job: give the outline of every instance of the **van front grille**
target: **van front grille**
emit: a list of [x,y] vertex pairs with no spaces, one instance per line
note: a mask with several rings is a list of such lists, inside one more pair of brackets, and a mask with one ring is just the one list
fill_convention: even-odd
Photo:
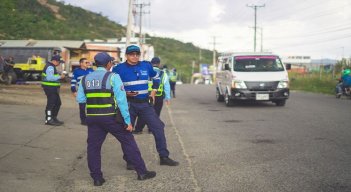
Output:
[[245,85],[246,84],[248,90],[253,91],[272,91],[276,90],[278,85],[279,81],[266,82],[249,82],[245,81]]

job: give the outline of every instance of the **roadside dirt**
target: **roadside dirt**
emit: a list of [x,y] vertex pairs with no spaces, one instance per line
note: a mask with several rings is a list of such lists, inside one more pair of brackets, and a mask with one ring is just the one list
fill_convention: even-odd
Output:
[[[0,104],[23,105],[29,105],[44,106],[45,108],[46,102],[46,97],[44,92],[40,84],[18,85],[8,85],[0,84]],[[69,84],[67,82],[61,86],[60,90],[60,94],[62,105],[62,107],[75,108],[76,106],[75,99],[71,93]]]

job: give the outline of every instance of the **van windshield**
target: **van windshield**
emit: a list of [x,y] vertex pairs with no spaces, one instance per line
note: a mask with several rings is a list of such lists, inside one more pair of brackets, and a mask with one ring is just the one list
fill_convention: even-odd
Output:
[[280,57],[274,56],[239,56],[235,57],[234,67],[234,71],[249,72],[255,71],[256,72],[278,71],[284,71],[284,68],[282,63],[279,58]]

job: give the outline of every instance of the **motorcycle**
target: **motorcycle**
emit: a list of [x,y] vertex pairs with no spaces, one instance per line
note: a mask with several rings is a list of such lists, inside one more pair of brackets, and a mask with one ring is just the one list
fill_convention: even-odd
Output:
[[351,100],[351,87],[343,87],[342,82],[342,80],[340,79],[338,79],[339,82],[336,87],[336,98],[339,98],[340,100],[341,96],[347,97],[345,98],[350,98]]

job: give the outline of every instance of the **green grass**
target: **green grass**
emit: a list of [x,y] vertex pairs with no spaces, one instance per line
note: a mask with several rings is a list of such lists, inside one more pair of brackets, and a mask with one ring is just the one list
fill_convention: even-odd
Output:
[[335,94],[335,87],[338,82],[335,78],[333,78],[331,74],[327,74],[325,73],[320,76],[320,74],[318,73],[304,74],[293,73],[289,73],[290,83],[290,89],[293,90],[298,90],[317,93],[331,94]]

